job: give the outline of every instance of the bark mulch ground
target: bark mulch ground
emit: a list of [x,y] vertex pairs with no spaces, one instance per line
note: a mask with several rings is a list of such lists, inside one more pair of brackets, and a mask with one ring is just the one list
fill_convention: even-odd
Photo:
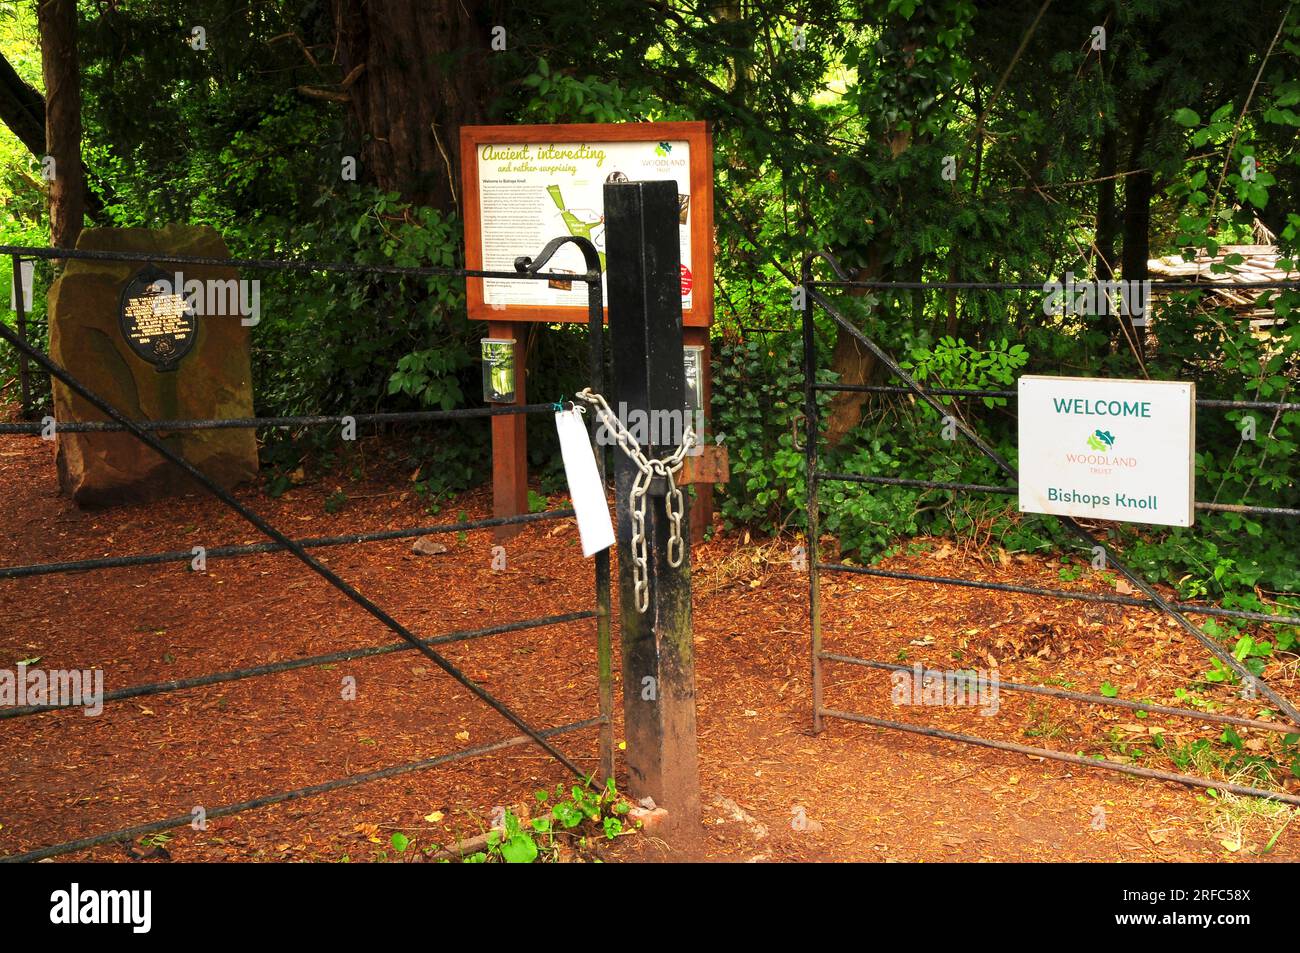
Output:
[[[671,849],[648,834],[625,837],[601,849],[610,860],[1300,860],[1300,830],[1287,809],[841,721],[811,734],[806,574],[794,567],[793,543],[721,535],[693,552],[700,754],[706,821],[698,835]],[[96,718],[73,709],[0,722],[0,853],[7,854],[486,744],[516,731],[425,658],[403,652],[112,703]],[[399,640],[289,555],[266,554],[210,561],[204,574],[171,564],[0,581],[0,667],[103,668],[107,690]],[[1178,688],[1219,710],[1255,717],[1261,708],[1198,679],[1209,666],[1202,648],[1152,612],[856,576],[835,576],[824,587],[825,648],[843,654],[952,669],[998,667],[1002,678],[1097,692],[1104,682],[1125,697],[1179,705]],[[563,768],[529,745],[209,822],[205,832],[182,827],[158,842],[173,860],[370,860],[388,856],[391,833],[403,831],[420,849],[479,833],[497,806],[530,802],[533,791],[565,780]],[[591,564],[582,559],[571,520],[532,526],[506,545],[506,568],[495,568],[491,531],[438,536],[448,552],[416,557],[409,540],[314,550],[333,569],[422,637],[592,607]],[[261,541],[238,517],[204,496],[81,512],[58,494],[50,442],[0,436],[0,566]],[[828,664],[825,704],[835,708],[1174,770],[1168,754],[1207,738],[1218,752],[1222,727],[1002,692],[995,716],[970,708],[894,707],[888,672]],[[568,723],[596,714],[595,624],[588,620],[442,646],[447,658],[539,727]],[[471,492],[431,517],[407,480],[362,446],[354,476],[312,480],[274,499],[250,487],[237,495],[294,537],[320,536],[448,522],[489,515],[489,495]],[[1058,565],[1040,558],[961,550],[941,540],[921,540],[885,565],[910,571],[1101,591],[1110,584],[1098,575],[1062,584]],[[596,730],[587,728],[558,742],[573,759],[595,768]],[[1265,674],[1285,695],[1297,697],[1296,658],[1282,655]],[[70,855],[71,859],[130,860],[127,847],[114,845]],[[1245,750],[1268,753],[1273,734],[1241,729]],[[332,514],[324,502],[341,489],[348,500]],[[1220,770],[1203,752],[1191,772]],[[355,678],[356,700],[343,699],[348,677]]]

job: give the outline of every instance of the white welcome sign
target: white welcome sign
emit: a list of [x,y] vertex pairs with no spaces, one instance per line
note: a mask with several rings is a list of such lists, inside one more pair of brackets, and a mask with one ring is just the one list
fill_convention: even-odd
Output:
[[1019,503],[1020,511],[1187,527],[1194,522],[1195,383],[1039,376],[1023,376],[1018,385]]

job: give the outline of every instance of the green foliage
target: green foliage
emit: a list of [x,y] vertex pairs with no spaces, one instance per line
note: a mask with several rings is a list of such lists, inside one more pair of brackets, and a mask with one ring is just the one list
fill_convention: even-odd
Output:
[[680,109],[674,110],[658,102],[642,87],[627,91],[616,81],[603,81],[594,75],[580,79],[567,73],[552,71],[545,58],[538,58],[535,71],[523,77],[522,85],[535,93],[519,110],[520,121],[538,123],[578,122],[603,123],[634,121],[659,121],[691,118]]
[[804,454],[798,447],[804,439],[804,427],[801,359],[796,339],[790,334],[774,335],[766,342],[756,337],[740,343],[725,343],[720,347],[713,370],[712,427],[729,452],[730,481],[719,498],[721,513],[729,526],[743,525],[769,528],[786,524],[802,525],[803,500],[806,493]]
[[[1027,363],[1028,355],[1023,344],[1010,345],[1006,338],[989,342],[987,347],[980,349],[967,344],[963,339],[945,335],[930,348],[914,347],[908,360],[900,364],[919,383],[929,388],[946,389],[1006,390],[1014,385],[1017,371]],[[992,396],[978,398],[989,408],[1006,406],[1007,398]],[[956,401],[953,396],[941,396],[940,403],[951,404]],[[926,410],[933,413],[933,409],[925,405]]]
[[629,831],[624,822],[630,806],[619,794],[612,777],[603,788],[598,790],[575,784],[566,791],[565,785],[559,783],[552,792],[539,789],[534,796],[544,812],[525,823],[512,811],[504,812],[503,825],[488,832],[486,850],[464,857],[466,863],[502,862],[513,863],[552,862],[559,858],[561,844],[565,842],[585,844],[590,836],[611,840]]

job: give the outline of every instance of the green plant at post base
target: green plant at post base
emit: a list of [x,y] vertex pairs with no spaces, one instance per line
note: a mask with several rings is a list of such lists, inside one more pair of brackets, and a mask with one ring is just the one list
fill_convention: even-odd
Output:
[[630,805],[620,796],[611,777],[603,789],[595,790],[576,783],[567,789],[562,782],[553,791],[539,790],[534,794],[538,804],[548,808],[545,813],[524,823],[511,810],[504,813],[502,827],[488,831],[486,849],[462,858],[465,863],[503,862],[509,863],[553,862],[559,859],[561,844],[567,839],[585,843],[592,827],[595,835],[611,840],[633,831],[624,824]]

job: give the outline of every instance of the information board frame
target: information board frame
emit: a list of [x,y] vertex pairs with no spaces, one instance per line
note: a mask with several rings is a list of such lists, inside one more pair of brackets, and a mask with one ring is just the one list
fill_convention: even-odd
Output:
[[[642,143],[652,148],[662,143],[685,141],[689,148],[689,245],[691,261],[692,306],[683,306],[683,326],[706,328],[712,325],[714,266],[712,137],[707,121],[639,123],[461,126],[460,149],[466,269],[485,270],[483,248],[483,198],[480,191],[480,155],[483,146],[545,145],[574,146],[608,143]],[[471,320],[512,321],[551,323],[586,322],[587,307],[486,302],[483,278],[467,278],[467,312]],[[540,249],[520,248],[519,255],[534,254]]]

